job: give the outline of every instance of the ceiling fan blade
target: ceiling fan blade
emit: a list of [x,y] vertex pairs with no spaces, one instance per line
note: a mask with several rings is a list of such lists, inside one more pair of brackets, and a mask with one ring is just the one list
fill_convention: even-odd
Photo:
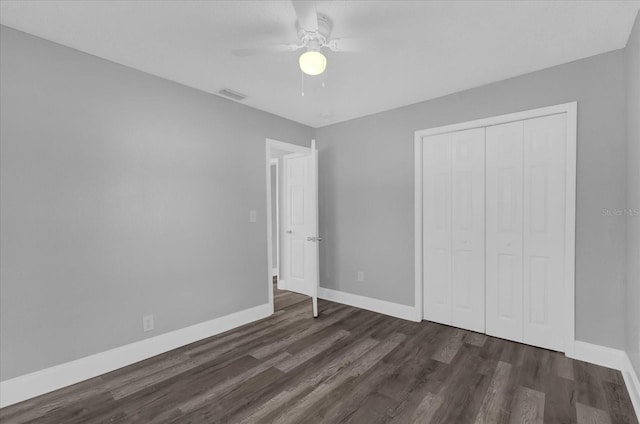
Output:
[[296,44],[277,44],[279,45],[274,45],[252,48],[238,49],[232,50],[232,53],[237,56],[242,57],[257,55],[273,54],[291,52],[293,52],[303,47]]
[[292,1],[292,4],[296,12],[298,20],[300,27],[306,31],[311,32],[316,32],[318,29],[318,21],[316,9],[314,1]]
[[369,39],[357,38],[339,38],[328,41],[327,45],[329,49],[335,52],[360,52],[373,50],[377,43]]

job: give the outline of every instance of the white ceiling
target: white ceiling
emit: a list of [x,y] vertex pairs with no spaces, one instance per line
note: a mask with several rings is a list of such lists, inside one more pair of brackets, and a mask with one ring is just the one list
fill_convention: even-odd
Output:
[[[230,50],[274,43],[293,43],[297,41],[295,13],[290,1],[0,1],[0,23],[109,60],[215,94],[224,87],[247,94],[244,104],[314,127],[318,127],[437,97],[605,52],[625,47],[640,1],[317,1],[317,10],[333,20],[333,37],[361,37],[384,40],[377,49],[367,53],[328,53],[328,70],[323,77],[305,77],[305,97],[301,96],[301,73],[297,64],[298,53],[243,58],[233,56]],[[319,86],[324,77],[325,88]]]

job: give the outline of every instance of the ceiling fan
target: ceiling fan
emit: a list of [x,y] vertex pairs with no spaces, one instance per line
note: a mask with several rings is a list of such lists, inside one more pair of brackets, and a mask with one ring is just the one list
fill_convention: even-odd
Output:
[[326,68],[327,62],[326,56],[321,51],[326,48],[334,52],[356,52],[362,50],[366,46],[361,39],[349,38],[330,39],[332,24],[328,17],[316,12],[315,1],[292,1],[298,20],[297,25],[299,41],[294,44],[279,44],[260,47],[232,50],[233,54],[237,56],[247,56],[265,54],[293,52],[303,49],[307,49],[299,58],[300,69],[307,75],[321,75]]

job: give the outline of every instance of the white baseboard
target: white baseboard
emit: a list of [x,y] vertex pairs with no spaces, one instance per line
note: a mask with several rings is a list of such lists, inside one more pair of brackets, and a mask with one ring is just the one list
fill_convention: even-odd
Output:
[[76,360],[0,382],[0,408],[10,405],[59,389],[106,373],[188,344],[232,329],[251,322],[267,317],[273,313],[273,308],[271,304],[265,304],[181,329],[173,331]]
[[572,358],[591,363],[602,366],[619,370],[623,369],[625,353],[624,351],[603,346],[575,340],[573,355],[566,355]]
[[631,363],[630,359],[625,351],[588,343],[579,341],[575,341],[572,358],[621,371],[637,417],[640,417],[640,380]]
[[367,297],[331,289],[320,287],[318,289],[318,298],[336,302],[359,308],[364,309],[399,318],[418,322],[422,320],[416,317],[415,308],[412,306],[404,305]]
[[629,356],[625,352],[624,357],[624,366],[621,371],[623,375],[625,383],[634,407],[636,413],[636,417],[640,418],[640,379],[630,360]]

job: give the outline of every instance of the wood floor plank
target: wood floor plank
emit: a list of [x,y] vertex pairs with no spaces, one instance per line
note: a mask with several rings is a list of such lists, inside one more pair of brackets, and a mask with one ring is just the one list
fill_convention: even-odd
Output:
[[576,403],[577,416],[577,420],[578,424],[612,424],[611,420],[607,412],[581,403]]
[[[222,423],[235,422],[229,419],[229,418],[241,411],[248,409],[254,404],[261,404],[268,398],[272,390],[273,385],[279,386],[281,382],[285,381],[285,374],[273,367],[270,367],[263,371],[232,387],[228,390],[216,397],[215,400],[208,402],[193,410],[181,416],[183,420],[192,420],[197,422],[214,423]],[[180,424],[181,420],[175,420]]]
[[397,401],[377,392],[366,394],[365,400],[360,403],[359,407],[336,423],[353,424],[358,424],[367,423],[371,424],[379,422],[385,417],[386,417],[389,410],[393,409]]
[[502,360],[504,350],[510,346],[510,342],[498,339],[491,338],[486,341],[481,348],[479,352],[479,355],[482,360],[478,368],[478,373],[489,376],[493,375],[499,362],[514,364],[509,361]]
[[430,390],[446,399],[434,413],[433,422],[458,422],[458,416],[463,413],[465,408],[469,402],[475,400],[478,396],[483,397],[486,391],[488,377],[477,372],[477,367],[482,361],[479,355],[479,348],[468,344],[463,344],[448,366],[440,369],[434,376],[437,383]]
[[[239,356],[237,357],[229,357],[223,362],[216,361],[209,364],[204,364],[179,375],[173,376],[162,383],[163,390],[157,390],[157,386],[149,386],[126,397],[117,401],[112,405],[105,404],[104,407],[98,408],[89,415],[85,416],[83,422],[111,422],[115,416],[135,417],[142,416],[153,418],[157,416],[165,417],[169,411],[176,410],[178,405],[197,395],[207,388],[213,386],[217,382],[224,381],[255,366],[258,361],[248,356]],[[145,405],[141,412],[140,405]],[[148,418],[147,422],[153,420]]]
[[282,414],[273,418],[270,422],[274,424],[289,424],[300,423],[314,415],[312,409],[322,402],[322,399],[331,392],[349,379],[357,377],[375,365],[378,361],[401,343],[407,337],[398,333],[391,336],[389,339],[382,341],[363,356],[352,363],[341,372],[333,375],[321,383],[311,392],[300,401],[296,403],[289,408]]
[[464,331],[459,329],[454,329],[443,343],[439,345],[437,351],[433,354],[432,358],[441,362],[450,363],[453,358],[457,353],[460,348],[463,344],[463,340],[465,335]]
[[[436,395],[432,392],[443,385],[436,377],[447,367],[441,362],[429,359],[418,373],[415,379],[406,386],[403,397],[393,411],[389,411],[388,416],[380,422],[397,424],[400,423],[423,422],[429,421],[415,421],[416,414],[423,416],[425,411],[417,412],[417,410],[427,397]],[[430,407],[435,408],[429,413],[432,414],[440,407],[440,402],[433,401],[429,403]],[[380,390],[386,393],[386,385],[384,390]],[[440,395],[438,399],[443,399]]]
[[300,396],[308,394],[319,384],[331,375],[337,374],[361,357],[380,342],[367,338],[349,346],[345,350],[339,351],[339,355],[332,356],[328,355],[328,360],[319,362],[319,367],[309,369],[298,375],[289,382],[289,384],[262,405],[258,405],[243,413],[236,416],[234,419],[244,423],[265,420],[267,416],[275,415],[281,410],[292,403],[295,403]]
[[445,400],[441,395],[431,393],[427,393],[418,406],[412,414],[410,420],[407,422],[418,423],[428,423],[432,422],[435,411],[437,411]]
[[508,382],[512,367],[511,363],[499,362],[496,369],[487,392],[484,398],[482,406],[475,420],[476,424],[493,424],[501,422],[505,422],[509,415],[509,410],[508,406],[510,402]]
[[386,361],[396,364],[391,375],[388,376],[383,386],[378,389],[382,394],[395,399],[400,402],[406,399],[412,391],[416,390],[417,386],[425,383],[441,363],[431,358],[434,352],[437,348],[437,343],[424,342],[427,340],[440,340],[447,330],[440,326],[436,326],[424,325],[420,333],[416,333],[416,337],[410,339],[405,342],[403,349],[399,349],[391,353],[385,360]]
[[502,349],[499,360],[505,362],[509,363],[515,366],[523,366],[527,350],[527,346],[519,343],[513,342],[492,338],[488,340],[500,343]]
[[311,345],[303,351],[297,353],[286,360],[276,365],[276,368],[284,372],[287,372],[300,365],[306,362],[313,357],[321,353],[338,341],[350,335],[350,333],[344,330],[339,330],[334,332],[327,337],[314,344]]
[[290,357],[290,354],[283,352],[269,359],[259,363],[254,367],[240,374],[226,380],[220,383],[200,394],[179,405],[178,404],[178,409],[185,413],[196,409],[203,404],[212,400],[230,388],[262,372],[271,367],[276,367],[274,366]]
[[544,410],[545,394],[541,392],[527,388],[519,385],[516,390],[511,409],[509,419],[509,424],[543,424],[544,420]]
[[562,354],[556,353],[553,359],[553,369],[555,374],[560,377],[570,380],[574,380],[573,366],[572,359],[568,358]]
[[471,331],[470,330],[464,338],[464,342],[467,343],[471,344],[475,346],[482,347],[487,339],[487,335],[478,333]]
[[67,407],[92,401],[93,398],[104,396],[104,381],[101,376],[87,381],[52,392],[43,395],[14,405],[10,407],[0,409],[0,422],[25,422],[36,420],[40,417],[51,416],[57,411]]
[[338,322],[354,311],[347,309],[333,314],[321,320],[312,323],[303,330],[279,339],[271,343],[263,345],[251,352],[250,355],[258,359],[262,359],[273,354],[273,353],[286,348],[293,343],[302,339]]
[[[376,387],[383,383],[385,378],[389,375],[391,366],[383,361],[379,361],[360,375],[354,375],[348,378],[325,396],[320,402],[316,402],[308,411],[309,413],[304,417],[305,423],[312,424],[320,424],[329,422],[336,423],[348,421],[352,415],[359,415],[358,411],[364,408],[369,396],[373,394],[379,395],[381,399],[386,399],[390,408],[396,405],[397,401],[376,392]],[[374,416],[369,416],[372,420]]]
[[600,378],[598,371],[598,367],[581,361],[574,361],[574,375],[576,391],[576,402],[592,407],[605,410],[607,406]]
[[638,420],[632,412],[627,406],[631,401],[627,388],[623,385],[621,385],[607,381],[603,381],[602,384],[603,389],[607,403],[608,411],[613,423],[620,424],[638,424]]
[[[541,391],[545,393],[544,420],[545,423],[551,423],[558,422],[570,424],[577,422],[575,400],[576,402],[576,392],[574,382],[566,379],[557,377],[553,375],[548,375],[543,377]],[[523,369],[523,375],[529,374],[529,370]]]
[[567,358],[562,354],[430,322],[411,322],[319,299],[320,318],[312,319],[309,297],[273,289],[278,310],[270,317],[174,350],[89,380],[0,410],[1,424],[101,424],[160,423],[164,424],[293,423],[364,423],[369,424],[392,423],[538,423],[547,424],[570,423],[639,424],[620,372]]
[[[366,404],[371,401],[373,393],[385,404],[385,408],[375,409],[381,413],[372,413],[368,418],[373,422],[381,420],[393,412],[405,397],[412,389],[415,383],[414,379],[420,372],[426,362],[438,362],[429,358],[433,352],[433,346],[422,341],[426,335],[434,333],[436,326],[425,326],[421,337],[406,339],[397,347],[384,356],[380,361],[365,373],[357,378],[350,380],[339,389],[331,393],[323,403],[327,406],[317,411],[315,417],[309,422],[352,422],[362,416],[362,411],[370,409]],[[344,397],[344,393],[348,393],[348,397]]]

